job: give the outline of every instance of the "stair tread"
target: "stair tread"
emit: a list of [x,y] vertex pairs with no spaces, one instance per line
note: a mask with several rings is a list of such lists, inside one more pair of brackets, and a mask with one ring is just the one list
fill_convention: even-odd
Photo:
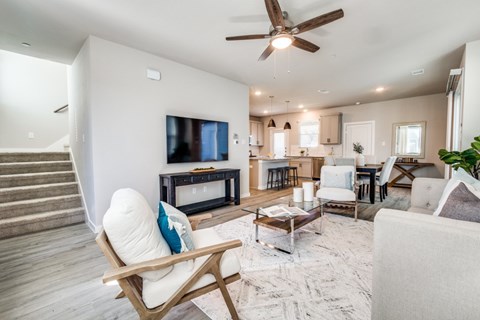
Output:
[[55,161],[41,161],[21,162],[8,162],[0,163],[0,166],[12,166],[19,165],[23,166],[34,165],[55,164],[68,164],[73,162],[70,160],[63,160],[59,161],[57,160]]
[[72,174],[75,172],[73,171],[53,171],[51,172],[42,172],[28,173],[12,174],[4,175],[0,175],[0,179],[5,179],[21,177],[38,177],[51,175],[68,174]]
[[33,185],[14,187],[4,188],[0,188],[0,193],[8,192],[11,191],[28,190],[43,189],[41,188],[57,187],[66,186],[77,185],[76,181],[72,182],[56,183],[47,184]]
[[23,216],[15,217],[11,218],[3,219],[0,220],[0,227],[7,225],[23,222],[25,224],[39,219],[51,217],[58,217],[66,214],[73,213],[80,211],[84,211],[84,207],[79,207],[77,208],[67,209],[63,210],[51,211],[40,213],[31,214]]
[[79,198],[82,196],[79,194],[70,194],[68,195],[58,196],[52,197],[38,198],[25,200],[0,203],[0,209],[3,207],[7,207],[11,206],[22,205],[34,204],[51,201],[64,199],[65,200],[72,198]]

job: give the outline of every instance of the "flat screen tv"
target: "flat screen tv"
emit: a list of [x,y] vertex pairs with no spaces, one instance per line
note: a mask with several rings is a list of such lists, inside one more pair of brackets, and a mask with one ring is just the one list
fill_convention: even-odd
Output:
[[166,119],[167,141],[167,163],[204,162],[228,160],[228,123],[226,122],[207,120],[188,118],[167,115]]

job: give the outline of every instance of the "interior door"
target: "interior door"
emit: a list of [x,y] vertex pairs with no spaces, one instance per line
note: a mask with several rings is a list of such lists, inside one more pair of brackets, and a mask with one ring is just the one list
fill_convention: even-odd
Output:
[[343,153],[344,157],[355,157],[356,155],[353,149],[353,143],[359,142],[364,148],[363,154],[366,156],[374,156],[375,126],[375,121],[367,121],[363,122],[344,123],[344,136]]

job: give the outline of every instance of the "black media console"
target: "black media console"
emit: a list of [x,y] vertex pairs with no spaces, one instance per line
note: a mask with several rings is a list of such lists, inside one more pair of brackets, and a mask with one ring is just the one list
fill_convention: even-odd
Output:
[[[225,196],[223,197],[190,204],[177,207],[178,209],[187,214],[195,213],[222,206],[228,205],[233,202],[236,206],[240,204],[240,169],[218,169],[213,172],[197,173],[184,172],[180,173],[159,174],[160,186],[160,200],[168,203],[176,207],[176,187],[181,186],[205,183],[225,180]],[[231,197],[231,178],[234,182],[234,197]]]

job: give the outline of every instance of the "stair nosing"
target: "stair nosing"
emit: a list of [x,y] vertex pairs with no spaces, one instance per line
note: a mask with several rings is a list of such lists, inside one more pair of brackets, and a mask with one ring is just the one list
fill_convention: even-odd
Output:
[[81,196],[78,192],[78,194],[71,194],[59,196],[52,197],[36,198],[32,199],[15,201],[0,203],[0,209],[11,206],[22,205],[33,204],[45,202],[59,200],[63,200],[61,199],[67,200],[71,198],[80,198],[81,200]]
[[55,217],[65,213],[74,213],[77,211],[81,211],[85,212],[83,207],[76,207],[78,208],[74,208],[62,210],[49,211],[40,213],[35,213],[22,216],[4,219],[0,219],[0,228],[6,225],[19,223],[21,222],[25,222],[22,224],[26,224],[31,222],[36,218],[42,218],[50,216]]

